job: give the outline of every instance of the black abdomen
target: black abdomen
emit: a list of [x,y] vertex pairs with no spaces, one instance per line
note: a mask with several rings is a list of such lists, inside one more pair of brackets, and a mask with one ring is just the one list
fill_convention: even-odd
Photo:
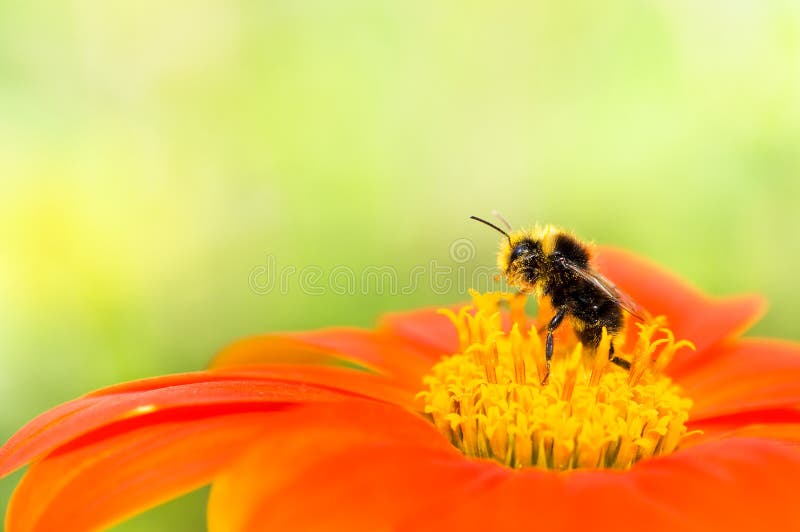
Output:
[[569,316],[575,321],[575,330],[579,339],[585,346],[595,348],[601,340],[603,326],[613,336],[622,330],[624,322],[624,316],[620,306],[599,289],[583,279],[568,274],[559,282],[554,284],[549,291],[549,295],[554,308],[564,308]]
[[558,235],[551,259],[551,269],[550,282],[544,291],[550,298],[554,308],[564,308],[569,316],[575,320],[575,328],[578,338],[585,346],[595,348],[601,340],[603,326],[612,337],[623,329],[624,315],[620,306],[598,287],[565,268],[560,261],[564,259],[581,268],[589,268],[589,256],[581,245],[568,235]]
[[598,301],[588,307],[580,307],[576,309],[573,315],[576,321],[581,322],[576,324],[576,332],[579,339],[585,346],[592,347],[597,347],[601,340],[603,326],[612,337],[622,330],[624,322],[624,317],[621,308],[616,302],[604,297],[602,301]]

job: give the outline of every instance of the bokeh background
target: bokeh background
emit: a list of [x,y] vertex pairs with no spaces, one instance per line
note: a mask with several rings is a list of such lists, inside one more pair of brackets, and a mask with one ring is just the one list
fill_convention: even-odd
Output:
[[[0,435],[3,439],[40,411],[95,388],[128,379],[202,368],[218,348],[238,337],[259,332],[343,324],[369,326],[379,313],[463,299],[456,282],[450,290],[435,290],[423,279],[415,289],[393,295],[371,290],[313,295],[291,280],[285,290],[253,290],[252,274],[273,260],[276,268],[395,267],[401,282],[417,265],[454,265],[450,247],[456,239],[469,238],[476,253],[461,267],[493,264],[497,235],[466,218],[498,208],[518,226],[547,221],[569,227],[587,239],[630,248],[663,264],[716,296],[759,291],[771,301],[770,312],[752,333],[798,339],[800,229],[800,4],[794,0],[689,1],[617,0],[606,2],[465,2],[325,0],[106,2],[95,0],[36,2],[0,0]],[[165,505],[118,528],[123,531],[201,531],[205,491]],[[2,508],[19,474],[0,482]]]

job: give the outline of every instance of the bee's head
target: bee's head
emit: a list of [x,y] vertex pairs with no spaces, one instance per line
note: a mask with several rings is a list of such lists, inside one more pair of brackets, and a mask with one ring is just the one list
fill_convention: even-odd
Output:
[[541,241],[537,239],[529,232],[519,231],[509,233],[489,222],[480,218],[473,216],[471,218],[487,225],[498,231],[506,237],[502,242],[498,256],[498,266],[506,276],[509,283],[514,286],[535,284],[539,274],[543,257]]
[[522,238],[516,239],[512,239],[511,242],[517,241],[513,246],[510,242],[506,247],[505,242],[503,247],[508,249],[508,256],[504,258],[504,263],[510,265],[527,259],[531,256],[541,251],[541,246],[532,240],[523,236]]
[[534,284],[538,277],[543,257],[541,241],[534,239],[528,232],[520,231],[511,233],[506,241],[502,241],[498,256],[498,267],[505,273],[511,285],[528,284]]

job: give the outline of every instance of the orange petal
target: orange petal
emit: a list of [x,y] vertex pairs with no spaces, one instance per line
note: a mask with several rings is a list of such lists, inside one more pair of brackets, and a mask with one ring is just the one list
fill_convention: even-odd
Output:
[[747,419],[743,419],[739,416],[728,416],[689,422],[688,429],[697,433],[689,435],[680,445],[686,447],[701,444],[709,441],[737,437],[762,438],[782,441],[795,444],[800,444],[800,411],[763,412],[750,413]]
[[[186,406],[205,406],[227,404],[251,410],[257,405],[266,410],[276,403],[294,403],[341,400],[363,396],[355,392],[335,388],[333,384],[313,384],[305,380],[306,375],[300,372],[295,375],[284,375],[276,377],[228,374],[221,372],[198,372],[189,374],[167,376],[114,386],[56,407],[33,420],[14,435],[0,450],[0,476],[4,476],[28,462],[81,435],[117,420],[150,413],[156,410]],[[367,381],[375,376],[333,368],[328,369],[336,383],[343,386],[349,384],[343,373],[351,373],[356,381]],[[315,376],[319,381],[322,368],[317,368]],[[381,388],[376,383],[372,388]]]
[[671,373],[678,370],[684,364],[691,364],[702,358],[703,350],[721,340],[740,335],[764,314],[765,302],[760,296],[740,296],[721,299],[711,298],[669,272],[651,262],[627,252],[613,248],[601,247],[595,260],[598,269],[654,316],[663,315],[667,317],[669,325],[678,339],[687,339],[695,343],[698,351],[681,350],[669,369]]
[[208,483],[218,472],[239,455],[268,424],[269,414],[253,413],[209,417],[204,413],[193,415],[172,410],[121,422],[111,430],[104,429],[102,435],[74,441],[31,466],[14,493],[7,514],[6,529],[10,532],[84,531],[109,526],[134,514]]
[[732,530],[753,530],[794,531],[800,529],[800,507],[793,481],[800,472],[800,450],[772,442],[742,438],[715,442],[691,448],[663,458],[643,461],[629,471],[588,471],[565,473],[544,473],[531,470],[521,471],[502,482],[453,499],[446,505],[394,528],[400,530],[519,531],[521,522],[535,523],[535,529],[568,531],[577,530],[646,530],[650,532],[728,532]]
[[347,366],[375,373],[380,373],[394,377],[398,382],[415,390],[419,388],[422,377],[430,367],[430,361],[417,350],[393,337],[368,330],[342,328],[277,335],[265,335],[242,339],[223,349],[212,363],[212,367],[219,368],[268,364],[297,364]]
[[392,406],[373,403],[353,403],[346,405],[314,405],[276,415],[271,423],[270,433],[213,483],[208,508],[209,531],[268,530],[370,530],[387,529],[394,519],[410,509],[428,506],[438,498],[447,498],[466,480],[475,481],[477,466],[469,462],[446,442],[430,423]]
[[[240,380],[272,382],[276,384],[282,383],[292,386],[310,386],[307,391],[325,393],[331,391],[348,396],[365,397],[411,406],[419,386],[408,389],[394,380],[384,376],[345,368],[308,365],[277,364],[273,365],[240,366],[219,368],[192,374],[180,374],[140,380],[111,386],[91,393],[87,397],[124,393],[148,391],[156,387],[178,386],[195,382],[198,374],[205,375],[208,381]],[[322,400],[329,397],[315,397],[311,395],[304,399],[302,396],[296,397],[297,402]]]
[[786,341],[759,339],[742,339],[717,346],[709,351],[702,364],[676,375],[676,381],[695,402],[690,416],[692,420],[767,409],[800,408],[800,344]]
[[[570,514],[583,513],[583,509],[575,505],[575,500],[566,495],[563,475],[538,469],[512,470],[491,462],[467,461],[474,476],[452,487],[452,495],[423,511],[411,512],[401,518],[395,526],[386,527],[401,532],[438,532],[444,530],[456,530],[460,532],[517,532],[524,530],[558,531],[562,532],[620,530],[625,528],[599,528],[594,525],[570,528],[563,524]],[[618,510],[623,513],[628,511],[628,504],[626,500],[625,507]],[[414,492],[410,491],[407,497],[414,497]]]
[[687,526],[680,530],[714,531],[749,530],[791,531],[800,529],[800,513],[794,481],[800,474],[800,449],[786,445],[759,439],[735,438],[697,446],[659,460],[642,462],[641,466],[632,470],[634,484],[644,493],[678,515]]
[[[223,348],[215,357],[209,367],[216,368],[259,365],[257,364],[307,364],[341,366],[348,366],[363,370],[378,372],[377,367],[366,360],[361,360],[356,356],[350,356],[346,353],[338,353],[302,339],[293,337],[288,334],[269,334],[242,338]],[[319,331],[320,336],[325,335],[327,331]]]
[[[258,482],[253,473],[237,475],[238,489],[228,495],[228,508],[233,509],[233,515],[224,515],[221,505],[210,506],[209,531],[249,531],[254,530],[355,531],[394,530],[407,516],[434,511],[471,487],[488,487],[496,478],[488,473],[500,474],[497,468],[467,461],[439,451],[394,443],[380,444],[351,443],[348,447],[315,460],[289,477],[280,472],[276,477],[270,475],[268,483]],[[260,455],[261,460],[254,459],[247,465],[266,471],[273,471],[276,458],[297,458],[296,454],[272,456],[266,451]],[[258,499],[242,501],[241,497],[234,499],[230,496],[241,492],[258,494]],[[248,503],[244,513],[237,504]],[[215,501],[213,487],[210,505]]]
[[431,367],[430,357],[425,353],[399,338],[391,335],[384,334],[379,331],[368,331],[357,329],[338,329],[340,330],[302,332],[293,334],[294,337],[340,354],[348,354],[373,365],[383,373],[392,376],[402,383],[418,391],[421,384],[421,380]]
[[213,372],[231,376],[259,380],[281,380],[303,386],[315,386],[321,389],[328,388],[342,394],[388,402],[412,409],[422,405],[415,401],[415,396],[421,387],[421,382],[413,387],[402,386],[394,379],[344,368],[315,366],[276,365],[270,366],[239,367],[215,370]]
[[[421,309],[415,311],[384,314],[379,323],[380,329],[396,336],[419,350],[427,356],[429,360],[438,361],[442,356],[454,353],[458,350],[459,344],[456,330],[447,317],[438,313],[438,307]],[[455,311],[469,303],[450,307]]]

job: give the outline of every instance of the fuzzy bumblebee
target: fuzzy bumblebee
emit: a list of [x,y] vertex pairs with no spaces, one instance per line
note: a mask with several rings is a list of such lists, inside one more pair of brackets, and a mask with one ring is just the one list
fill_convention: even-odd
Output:
[[570,233],[549,225],[528,230],[512,231],[509,225],[509,233],[482,218],[470,217],[495,229],[505,236],[498,254],[498,266],[505,276],[508,283],[524,293],[535,293],[538,298],[547,297],[556,313],[542,331],[547,331],[545,350],[548,377],[554,347],[553,332],[569,317],[577,337],[588,348],[596,349],[600,343],[604,328],[611,337],[609,360],[624,369],[630,369],[630,362],[615,355],[615,340],[624,329],[624,311],[643,321],[648,313],[591,266],[591,249]]

